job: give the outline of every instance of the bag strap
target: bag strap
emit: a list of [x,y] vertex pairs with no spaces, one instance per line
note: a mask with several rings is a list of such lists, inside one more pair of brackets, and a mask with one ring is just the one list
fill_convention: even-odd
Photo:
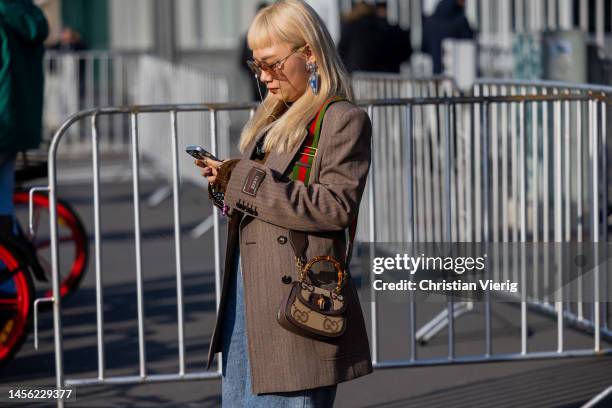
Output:
[[[345,100],[345,98],[335,96],[328,99],[323,105],[313,119],[308,128],[308,135],[303,143],[304,147],[298,153],[299,157],[294,163],[293,168],[290,174],[293,181],[301,181],[308,185],[310,176],[311,168],[316,155],[321,131],[324,117],[330,105],[339,101]],[[301,231],[289,230],[289,239],[297,259],[304,259],[308,244],[307,235]],[[351,259],[353,244],[357,226],[358,216],[358,211],[357,215],[347,230],[344,231],[347,233],[347,247],[345,257],[344,269],[347,269]]]
[[324,103],[308,126],[308,134],[303,143],[303,146],[298,153],[299,157],[294,162],[293,167],[290,173],[290,178],[295,181],[300,180],[307,186],[309,182],[311,169],[316,155],[321,131],[324,117],[328,109],[333,103],[344,100],[345,98],[335,96],[330,98]]

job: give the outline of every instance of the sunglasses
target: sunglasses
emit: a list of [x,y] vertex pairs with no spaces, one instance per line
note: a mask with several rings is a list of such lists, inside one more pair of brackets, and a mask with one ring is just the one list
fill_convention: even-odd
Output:
[[287,59],[297,52],[302,50],[305,47],[300,47],[295,49],[288,55],[274,62],[275,63],[268,64],[254,60],[246,60],[248,66],[256,77],[260,80],[262,72],[267,72],[275,78],[281,77],[284,65]]

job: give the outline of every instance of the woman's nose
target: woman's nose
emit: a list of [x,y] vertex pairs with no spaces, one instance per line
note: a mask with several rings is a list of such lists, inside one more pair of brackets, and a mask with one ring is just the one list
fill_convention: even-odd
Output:
[[271,82],[273,79],[272,75],[266,71],[262,70],[260,77],[261,82],[268,83],[266,82]]

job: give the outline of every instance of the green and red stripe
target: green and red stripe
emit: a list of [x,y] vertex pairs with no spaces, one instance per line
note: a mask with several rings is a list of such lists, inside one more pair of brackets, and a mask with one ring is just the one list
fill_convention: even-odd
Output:
[[344,98],[334,96],[326,101],[308,127],[308,134],[303,144],[302,150],[298,152],[298,157],[294,162],[293,168],[291,172],[291,179],[301,181],[308,185],[311,170],[318,146],[323,120],[326,112],[330,105],[339,101],[344,100]]

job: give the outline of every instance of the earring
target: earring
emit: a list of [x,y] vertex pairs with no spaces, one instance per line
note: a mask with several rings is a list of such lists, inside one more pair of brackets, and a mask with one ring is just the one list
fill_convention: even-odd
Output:
[[319,76],[317,72],[317,64],[308,62],[306,65],[307,70],[310,72],[309,82],[309,86],[310,86],[314,94],[317,95],[319,91],[320,83]]

